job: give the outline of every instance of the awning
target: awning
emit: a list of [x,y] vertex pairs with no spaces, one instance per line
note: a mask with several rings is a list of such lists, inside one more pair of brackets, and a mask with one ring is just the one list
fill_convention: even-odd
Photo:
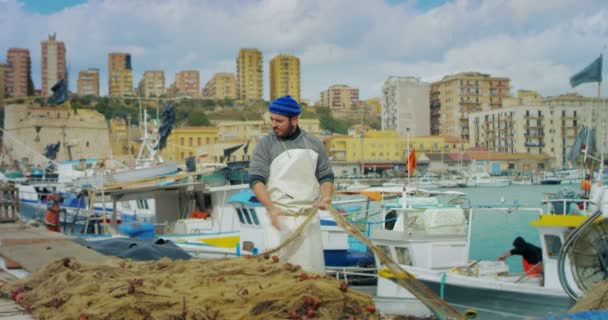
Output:
[[393,169],[393,163],[391,162],[389,163],[364,163],[364,168],[367,169],[374,169],[372,168],[379,169]]

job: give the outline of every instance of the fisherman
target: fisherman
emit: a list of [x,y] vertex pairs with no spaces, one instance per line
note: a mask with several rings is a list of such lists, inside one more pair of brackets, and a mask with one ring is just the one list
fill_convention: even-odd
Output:
[[[298,118],[301,112],[301,106],[291,96],[283,96],[271,102],[269,109],[272,132],[265,136],[255,147],[249,169],[250,185],[258,200],[266,207],[272,226],[265,228],[265,249],[271,249],[277,247],[291,236],[307,218],[306,214],[312,209],[327,210],[331,207],[334,176],[325,148],[321,141],[298,126]],[[318,211],[309,224],[303,230],[300,236],[287,246],[280,255],[281,260],[300,265],[305,270],[322,273],[324,269],[324,259],[319,216]]]
[[514,255],[518,255],[522,256],[522,265],[525,273],[529,276],[539,277],[542,276],[542,249],[530,243],[526,242],[523,238],[518,236],[513,243],[514,248],[508,251],[507,251],[498,258],[499,261],[504,261],[508,257]]

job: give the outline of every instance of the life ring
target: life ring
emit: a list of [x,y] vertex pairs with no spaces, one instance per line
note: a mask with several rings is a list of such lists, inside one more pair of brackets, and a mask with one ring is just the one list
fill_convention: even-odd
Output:
[[211,215],[208,213],[203,211],[195,210],[190,214],[190,218],[194,218],[205,219],[209,217]]

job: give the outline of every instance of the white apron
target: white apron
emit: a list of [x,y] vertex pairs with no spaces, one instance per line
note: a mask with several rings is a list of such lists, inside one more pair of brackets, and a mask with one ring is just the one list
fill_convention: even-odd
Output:
[[[315,174],[316,170],[318,155],[311,150],[303,149],[291,149],[284,152],[274,159],[270,166],[270,174],[267,185],[267,190],[274,205],[283,212],[290,213],[295,213],[303,209],[309,209],[316,205],[320,195],[319,184]],[[324,259],[319,214],[317,213],[297,238],[279,252],[280,260],[300,265],[304,270],[313,272],[324,273]],[[275,229],[271,224],[266,224],[264,248],[269,249],[276,248],[293,234],[306,219],[306,216],[295,216],[281,215],[279,218],[280,230]]]

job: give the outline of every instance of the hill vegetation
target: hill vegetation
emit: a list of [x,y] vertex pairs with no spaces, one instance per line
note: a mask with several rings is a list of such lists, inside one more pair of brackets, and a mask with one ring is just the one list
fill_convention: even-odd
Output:
[[[116,118],[130,118],[133,125],[138,125],[140,108],[147,110],[148,116],[155,118],[161,112],[164,104],[176,105],[176,118],[177,126],[210,126],[212,121],[230,120],[235,121],[261,120],[268,107],[268,101],[245,102],[228,99],[217,100],[186,98],[178,100],[167,101],[152,99],[139,99],[135,97],[120,97],[71,96],[69,105],[74,109],[93,109],[103,114],[107,119]],[[319,119],[321,129],[333,133],[346,134],[349,127],[360,124],[361,120],[351,119],[340,119],[334,117],[330,108],[326,107],[305,108],[300,118],[307,119]],[[380,117],[363,117],[363,123],[379,130],[380,124]],[[34,103],[43,106],[48,104],[45,98],[38,97],[33,99]],[[25,100],[17,99],[13,103],[24,103]],[[1,116],[3,118],[3,111]]]

